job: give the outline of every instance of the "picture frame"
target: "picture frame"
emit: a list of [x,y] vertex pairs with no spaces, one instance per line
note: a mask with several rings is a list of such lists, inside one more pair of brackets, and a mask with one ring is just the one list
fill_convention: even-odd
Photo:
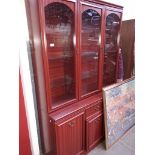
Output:
[[125,134],[126,134],[128,130],[134,126],[135,122],[135,85],[135,78],[133,77],[131,78],[126,80],[122,82],[108,86],[102,89],[103,91],[103,99],[104,115],[105,135],[105,145],[106,149],[108,149],[115,143]]

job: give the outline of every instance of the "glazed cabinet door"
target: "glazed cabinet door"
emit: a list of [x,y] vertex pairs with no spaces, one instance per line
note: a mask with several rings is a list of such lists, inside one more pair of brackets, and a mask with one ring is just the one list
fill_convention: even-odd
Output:
[[117,72],[117,61],[119,46],[120,31],[121,19],[122,14],[119,12],[108,10],[106,10],[105,23],[106,24],[105,29],[105,42],[104,59],[104,65],[103,82],[103,86],[108,86],[106,85],[114,84],[116,82]]
[[57,151],[57,155],[74,155],[81,154],[84,150],[84,145],[85,147],[84,140],[84,134],[85,130],[84,121],[84,113],[82,113],[62,123],[56,125],[56,137]]
[[101,34],[101,25],[102,13],[102,9],[94,6],[94,7],[88,4],[84,3],[81,2],[80,9],[80,14],[81,14],[79,18],[80,18],[80,97],[82,98],[89,95],[99,91],[99,83],[100,71],[99,73],[100,67],[100,62]]
[[63,105],[77,100],[77,92],[76,90],[77,86],[76,79],[77,75],[77,71],[76,45],[76,25],[77,27],[76,18],[76,1],[69,0],[48,0],[44,2],[43,17],[41,18],[44,24],[42,24],[44,54],[43,52],[44,60],[44,65],[46,77],[46,83],[47,95],[49,110],[59,107],[63,106]]
[[103,124],[103,115],[101,114],[97,114],[99,115],[94,116],[86,121],[86,132],[87,136],[86,134],[87,149],[88,151],[92,149],[103,137],[104,133]]

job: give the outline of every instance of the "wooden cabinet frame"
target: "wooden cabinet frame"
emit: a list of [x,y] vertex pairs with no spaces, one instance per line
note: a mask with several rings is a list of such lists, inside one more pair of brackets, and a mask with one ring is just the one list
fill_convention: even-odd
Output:
[[[37,99],[38,105],[39,117],[41,129],[41,136],[43,147],[43,152],[49,152],[50,140],[51,138],[53,142],[52,141],[51,150],[55,150],[58,144],[53,143],[56,138],[56,128],[55,124],[58,120],[57,119],[61,112],[62,123],[65,122],[65,118],[69,113],[73,113],[81,108],[85,109],[83,111],[84,121],[86,121],[85,114],[86,116],[86,109],[93,104],[98,100],[102,100],[102,97],[101,93],[103,85],[104,67],[103,69],[104,59],[104,55],[105,33],[105,21],[107,10],[112,11],[117,14],[119,12],[121,20],[122,18],[123,7],[113,4],[105,2],[101,0],[38,0],[34,0],[34,4],[31,0],[26,0],[27,4],[27,10],[30,35],[30,39],[32,42],[32,53],[33,69],[35,73],[35,83]],[[76,99],[64,103],[58,107],[52,108],[52,104],[50,91],[49,84],[49,69],[47,53],[47,45],[45,27],[45,20],[44,7],[48,4],[53,2],[57,2],[65,4],[73,10],[73,5],[75,5],[75,34],[76,36],[75,53],[76,66],[75,64],[76,80],[75,78],[76,84]],[[81,5],[87,5],[88,7],[101,9],[101,42],[99,56],[99,61],[98,90],[95,91],[81,97],[80,94],[81,94],[80,89],[81,84],[80,79],[80,64],[81,60],[80,55],[80,41],[81,35],[80,37],[81,25]],[[79,115],[77,114],[69,116],[71,120],[74,117]],[[53,130],[48,131],[48,124],[51,129],[51,125]],[[47,132],[52,136],[50,137],[47,136],[46,132]],[[86,139],[86,132],[84,135],[84,139]],[[86,144],[84,144],[84,149],[86,149]],[[48,121],[47,117],[48,115],[50,119]],[[65,110],[69,108],[71,110]],[[35,13],[33,12],[35,9]],[[83,127],[85,128],[85,124]]]

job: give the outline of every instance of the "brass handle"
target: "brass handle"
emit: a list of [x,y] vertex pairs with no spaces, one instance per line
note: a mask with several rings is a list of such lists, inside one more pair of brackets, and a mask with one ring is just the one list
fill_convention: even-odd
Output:
[[98,108],[96,107],[93,109],[98,110]]
[[97,108],[100,108],[100,105],[98,105]]
[[75,122],[69,122],[69,126],[71,127],[75,126]]
[[50,43],[50,47],[54,47],[56,45],[54,43]]
[[97,101],[97,104],[101,103],[101,101]]
[[97,123],[102,119],[99,118],[94,121]]
[[96,108],[95,106],[95,110],[99,110],[100,108],[99,104]]
[[100,118],[96,119],[99,121],[102,119]]

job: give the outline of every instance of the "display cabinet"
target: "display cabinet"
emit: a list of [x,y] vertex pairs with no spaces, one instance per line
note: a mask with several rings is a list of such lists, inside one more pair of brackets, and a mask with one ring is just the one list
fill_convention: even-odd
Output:
[[[48,154],[55,155],[67,155],[86,154],[101,141],[104,140],[104,117],[102,88],[108,85],[116,83],[117,67],[117,61],[119,45],[119,39],[123,7],[121,6],[105,2],[101,0],[38,0],[38,16],[40,24],[39,26],[40,34],[42,60],[37,58],[37,52],[35,52],[35,68],[38,78],[41,73],[43,73],[42,84],[40,78],[37,82],[37,89],[41,88],[44,90],[46,98],[46,103],[41,104],[47,104],[49,129],[51,144],[51,152]],[[42,72],[38,72],[38,64],[42,67]],[[39,91],[41,97],[43,91]],[[44,112],[46,110],[39,108]],[[35,38],[33,43],[36,43]]]
[[121,22],[121,12],[117,9],[106,8],[101,1],[96,2],[94,1],[59,0],[58,0],[43,0],[41,8],[41,19],[40,17],[43,42],[42,44],[44,50],[43,55],[46,89],[47,94],[48,110],[49,112],[54,111],[63,107],[67,105],[73,104],[82,99],[90,96],[101,91],[102,87],[116,82],[117,64],[117,56],[119,45],[119,33]]

